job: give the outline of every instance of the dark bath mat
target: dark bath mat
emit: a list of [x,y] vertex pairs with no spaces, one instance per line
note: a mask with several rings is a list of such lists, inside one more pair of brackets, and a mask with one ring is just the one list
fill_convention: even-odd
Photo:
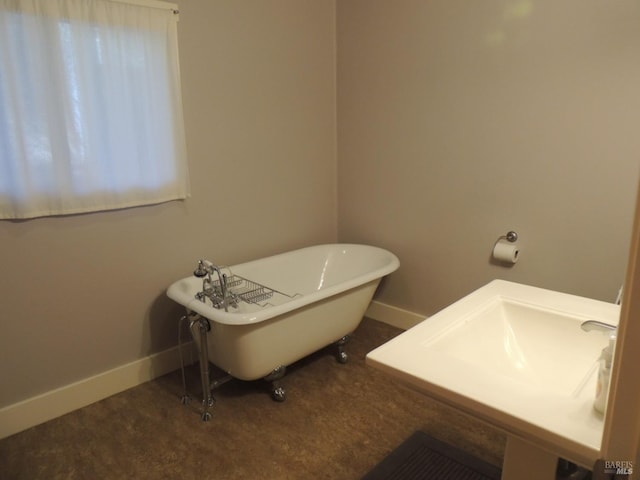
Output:
[[418,431],[406,440],[368,473],[362,480],[500,480],[501,474],[500,469],[454,447],[429,436],[425,432]]

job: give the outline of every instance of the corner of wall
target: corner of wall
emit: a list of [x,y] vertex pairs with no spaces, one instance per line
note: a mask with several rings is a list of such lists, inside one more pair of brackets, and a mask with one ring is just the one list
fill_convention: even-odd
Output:
[[374,300],[370,304],[365,314],[366,317],[406,330],[415,326],[425,320],[427,317],[423,315],[396,307]]

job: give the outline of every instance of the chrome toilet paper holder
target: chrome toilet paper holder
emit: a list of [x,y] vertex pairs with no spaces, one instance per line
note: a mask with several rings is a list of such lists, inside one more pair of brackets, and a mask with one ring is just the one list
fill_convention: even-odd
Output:
[[518,240],[518,236],[517,232],[513,231],[508,231],[507,234],[500,238],[503,238],[512,243],[514,243]]
[[503,266],[513,266],[518,261],[520,254],[520,249],[516,243],[519,237],[515,231],[509,231],[504,235],[499,237],[493,247],[491,258],[491,263]]

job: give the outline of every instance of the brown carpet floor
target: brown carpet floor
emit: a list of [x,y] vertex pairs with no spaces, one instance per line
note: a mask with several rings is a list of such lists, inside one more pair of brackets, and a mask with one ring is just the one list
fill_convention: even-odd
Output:
[[325,349],[290,367],[282,383],[287,388],[287,400],[282,404],[271,400],[266,382],[230,381],[214,391],[216,401],[211,422],[201,422],[199,414],[199,380],[197,366],[189,367],[189,388],[194,400],[190,406],[181,406],[182,382],[177,371],[0,441],[0,479],[7,479],[272,479],[359,479],[417,429],[497,465],[501,464],[505,441],[501,433],[403,386],[365,364],[365,354],[398,334],[400,329],[365,318],[346,347],[351,359],[344,365],[336,362],[333,349]]

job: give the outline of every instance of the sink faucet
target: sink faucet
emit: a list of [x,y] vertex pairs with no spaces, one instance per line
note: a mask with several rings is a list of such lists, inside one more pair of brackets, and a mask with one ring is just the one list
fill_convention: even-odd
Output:
[[616,326],[599,321],[595,320],[589,320],[582,323],[581,326],[582,329],[587,332],[595,330],[603,332],[611,331],[612,332],[616,332],[617,328]]
[[[204,297],[209,297],[215,308],[223,308],[228,312],[229,300],[227,285],[227,275],[223,273],[220,268],[209,261],[200,259],[198,263],[197,267],[194,271],[194,277],[203,278],[203,290],[195,295],[200,301],[204,301]],[[215,272],[217,274],[219,287],[219,294],[216,290],[211,277]]]

